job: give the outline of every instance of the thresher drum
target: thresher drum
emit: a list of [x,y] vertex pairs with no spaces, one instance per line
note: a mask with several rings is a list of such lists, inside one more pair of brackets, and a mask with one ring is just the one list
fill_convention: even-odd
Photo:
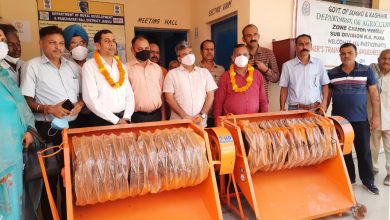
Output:
[[207,133],[188,120],[181,121],[157,122],[116,126],[99,127],[63,130],[64,165],[65,173],[64,179],[66,188],[67,220],[86,219],[108,219],[112,220],[121,219],[222,219],[222,215]]
[[[353,137],[353,131],[351,125],[344,119],[338,116],[332,119],[306,111],[298,110],[274,113],[264,113],[245,115],[235,115],[220,117],[218,125],[224,127],[232,134],[236,148],[236,157],[233,178],[253,210],[257,219],[310,219],[342,213],[351,209],[356,203],[343,159],[343,153],[350,153]],[[227,199],[236,195],[230,193],[229,187],[221,187],[226,190],[221,193],[221,198],[225,203]],[[229,204],[230,208],[238,214],[245,218],[241,208]]]

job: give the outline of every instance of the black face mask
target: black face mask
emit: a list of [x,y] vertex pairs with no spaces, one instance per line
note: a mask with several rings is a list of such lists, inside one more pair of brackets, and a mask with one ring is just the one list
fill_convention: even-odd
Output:
[[141,50],[143,51],[136,52],[135,56],[138,60],[145,61],[149,59],[150,57],[150,50]]

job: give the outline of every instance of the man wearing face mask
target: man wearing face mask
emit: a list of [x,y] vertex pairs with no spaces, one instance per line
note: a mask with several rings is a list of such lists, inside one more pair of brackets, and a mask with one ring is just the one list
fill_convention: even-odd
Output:
[[151,51],[148,40],[142,36],[135,36],[132,40],[132,46],[131,50],[135,58],[127,63],[126,65],[129,75],[129,79],[133,89],[135,100],[135,111],[132,116],[131,120],[133,123],[146,122],[165,120],[165,109],[163,105],[162,93],[163,77],[162,70],[160,66],[150,60]]
[[277,83],[279,81],[280,73],[277,64],[275,56],[272,50],[260,46],[259,43],[260,35],[257,27],[253,24],[249,24],[243,28],[242,33],[243,37],[242,38],[243,42],[245,42],[249,49],[250,56],[249,59],[249,64],[253,65],[255,69],[259,70],[262,74],[264,78],[264,85],[267,98],[269,102],[268,86],[269,82]]
[[24,62],[20,60],[21,54],[21,46],[17,31],[14,26],[7,24],[1,24],[0,28],[4,30],[4,34],[6,35],[8,48],[8,53],[5,57],[0,63],[0,64],[3,68],[7,70],[18,86],[20,86],[20,76],[21,68]]
[[291,110],[301,109],[306,110],[314,109],[320,107],[326,111],[327,107],[329,78],[326,70],[321,60],[310,56],[310,51],[312,47],[311,36],[306,34],[303,34],[296,37],[295,42],[296,57],[294,59],[290,60],[283,64],[279,85],[281,86],[280,97],[280,110],[282,111],[286,110],[285,104],[287,99],[288,105],[288,109]]
[[[78,65],[68,60],[63,57],[65,46],[62,28],[55,26],[48,26],[40,29],[39,33],[40,39],[39,44],[42,51],[42,56],[31,59],[22,67],[21,91],[34,114],[36,122],[35,125],[38,132],[47,142],[58,146],[62,142],[61,129],[68,127],[72,128],[76,126],[74,121],[77,117],[84,104],[80,96],[80,70]],[[62,186],[63,181],[60,175],[58,176],[50,176],[49,180],[54,199],[56,199],[57,185],[59,181],[62,197],[62,217],[66,212],[64,188]],[[43,188],[41,200],[42,214],[45,219],[52,219],[49,203],[47,197],[45,188]],[[66,102],[70,104],[66,108],[64,104]]]
[[233,64],[231,64],[230,69],[222,75],[218,83],[214,105],[214,118],[231,113],[234,114],[246,114],[262,112],[268,112],[268,106],[264,88],[263,77],[259,71],[255,69],[248,63],[249,53],[248,48],[243,44],[239,44],[234,47],[233,53],[231,57]]
[[214,98],[214,91],[218,88],[209,71],[205,68],[201,68],[194,65],[195,61],[195,57],[192,51],[192,49],[188,42],[184,41],[175,46],[178,61],[182,63],[179,67],[169,71],[165,79],[163,92],[165,93],[166,100],[171,109],[171,115],[170,119],[191,119],[196,116],[200,116],[203,120],[204,126],[207,121],[207,115],[212,105]]
[[163,75],[164,79],[167,73],[167,69],[161,65],[160,64],[160,50],[159,46],[155,43],[150,43],[150,53],[151,53],[150,57],[150,61],[155,62],[153,63],[159,64],[162,70]]
[[[64,35],[65,45],[66,49],[70,52],[71,58],[68,58],[73,61],[79,65],[80,73],[82,67],[87,60],[88,50],[88,40],[89,40],[87,32],[78,24],[74,24],[69,26],[64,29]],[[76,120],[77,127],[87,127],[91,126],[91,111],[85,106],[80,112]]]
[[86,61],[86,60],[88,53],[88,35],[86,31],[79,25],[78,24],[74,24],[69,26],[64,29],[64,35],[65,45],[66,49],[70,52],[73,60],[74,60],[81,68]]

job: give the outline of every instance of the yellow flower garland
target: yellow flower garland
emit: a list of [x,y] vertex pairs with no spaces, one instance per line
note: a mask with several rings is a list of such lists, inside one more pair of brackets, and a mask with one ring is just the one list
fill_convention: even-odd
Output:
[[118,56],[114,56],[115,61],[116,59],[118,69],[120,74],[118,82],[114,82],[109,73],[104,66],[98,52],[96,50],[94,53],[94,59],[97,64],[99,71],[105,78],[108,83],[109,83],[111,87],[115,89],[120,87],[123,85],[125,77],[125,71],[123,68],[123,66]]
[[248,70],[249,74],[247,78],[246,77],[247,84],[242,87],[239,88],[237,84],[235,79],[236,73],[234,70],[234,65],[233,63],[230,67],[229,71],[230,75],[230,81],[232,85],[232,88],[234,92],[239,93],[247,91],[250,87],[252,85],[253,79],[254,68],[249,63],[248,66]]

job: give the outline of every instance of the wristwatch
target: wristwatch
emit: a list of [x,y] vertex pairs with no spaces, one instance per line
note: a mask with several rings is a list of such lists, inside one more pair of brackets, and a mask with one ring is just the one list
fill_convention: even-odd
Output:
[[207,114],[203,113],[202,112],[201,117],[202,119],[206,119],[207,118]]

